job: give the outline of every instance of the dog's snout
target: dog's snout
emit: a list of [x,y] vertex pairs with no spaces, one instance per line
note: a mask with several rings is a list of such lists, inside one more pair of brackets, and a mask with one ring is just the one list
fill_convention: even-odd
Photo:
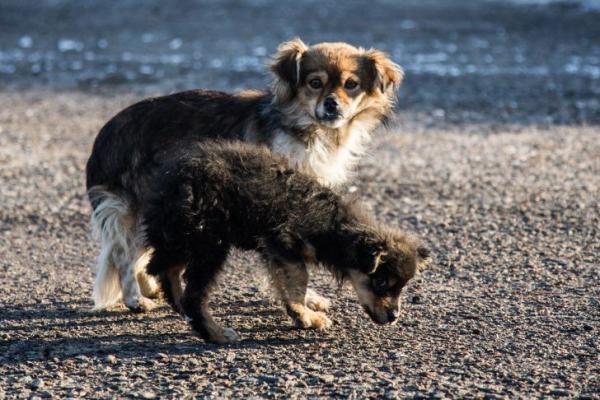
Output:
[[388,322],[392,322],[396,321],[399,317],[400,313],[399,314],[399,310],[395,309],[397,310],[388,310],[387,313]]
[[332,113],[336,113],[338,110],[338,103],[336,99],[332,97],[326,97],[324,101],[324,108],[326,112],[332,114]]
[[329,95],[321,102],[319,102],[319,105],[315,111],[315,113],[319,121],[330,125],[335,124],[342,120],[343,113],[338,98],[334,95]]

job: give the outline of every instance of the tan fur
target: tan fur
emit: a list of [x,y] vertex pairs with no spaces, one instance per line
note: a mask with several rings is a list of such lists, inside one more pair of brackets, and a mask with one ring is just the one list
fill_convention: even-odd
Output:
[[311,289],[307,289],[305,299],[305,303],[307,307],[314,311],[320,311],[324,312],[328,310],[331,304],[330,300],[320,295]]
[[146,250],[137,260],[134,269],[137,273],[136,277],[141,290],[141,294],[146,297],[151,298],[157,298],[160,292],[160,288],[154,277],[148,275],[145,271],[145,267],[149,260],[151,254],[151,250]]
[[182,310],[181,302],[181,298],[183,294],[183,289],[181,280],[181,276],[185,268],[185,265],[181,265],[179,268],[175,268],[171,269],[168,273],[169,277],[169,280],[174,299],[174,308],[180,311]]
[[[327,309],[329,305],[328,300],[318,295],[313,291],[308,291],[307,287],[309,275],[305,265],[289,265],[282,265],[277,268],[271,267],[270,269],[273,287],[277,290],[279,297],[284,304],[286,311],[297,327],[304,329],[314,329],[323,330],[329,328],[332,324],[330,319],[321,311]],[[307,307],[307,297],[310,301],[311,307]]]
[[331,327],[332,323],[330,319],[322,312],[318,311],[314,311],[302,304],[297,303],[293,303],[288,306],[288,313],[292,315],[297,327],[304,329],[310,329],[325,330]]
[[357,295],[362,306],[372,314],[379,321],[386,321],[388,311],[398,311],[400,302],[399,297],[394,298],[388,297],[380,297],[374,294],[369,285],[369,275],[357,271],[351,271],[350,276],[350,281]]
[[[386,322],[388,313],[392,311],[400,313],[400,293],[393,295],[388,294],[380,296],[376,295],[373,291],[370,282],[370,275],[359,271],[351,271],[349,277],[361,304],[372,316],[375,320],[381,323]],[[405,255],[400,269],[399,279],[406,282],[413,278],[417,273],[425,267],[428,261],[428,257],[423,257],[415,251],[418,247],[415,239],[393,228],[381,229],[382,235],[381,240],[388,243],[388,248],[396,248]],[[372,273],[376,271],[387,255],[386,251],[381,251],[374,255],[374,263]],[[392,286],[396,284],[398,280],[390,280],[387,285]]]
[[[358,48],[345,43],[322,43],[309,47],[300,40],[296,39],[281,45],[273,59],[271,69],[275,77],[272,85],[275,106],[281,110],[286,124],[305,128],[307,133],[302,138],[282,131],[273,136],[269,145],[275,151],[289,156],[294,164],[317,177],[322,184],[337,185],[347,181],[360,157],[364,154],[372,132],[391,111],[395,100],[395,91],[402,81],[402,70],[381,51]],[[341,117],[334,121],[326,121],[322,119],[324,100],[333,95],[340,105]],[[323,85],[319,90],[309,86],[312,79],[320,79]],[[349,78],[359,85],[351,90],[345,88],[344,84]]]

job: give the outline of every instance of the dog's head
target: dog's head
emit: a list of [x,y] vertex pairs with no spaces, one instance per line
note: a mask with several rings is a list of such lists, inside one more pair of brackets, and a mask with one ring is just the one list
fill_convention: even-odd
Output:
[[382,324],[395,323],[400,315],[400,295],[403,288],[414,275],[427,264],[430,254],[429,250],[414,239],[400,232],[386,228],[362,237],[354,248],[355,258],[361,268],[349,270],[348,275],[363,308],[375,323]]
[[380,119],[390,111],[394,102],[396,90],[403,78],[403,73],[400,67],[389,59],[386,54],[378,50],[367,50],[344,43],[322,43],[309,47],[298,39],[281,44],[270,67],[274,75],[273,90],[276,102],[281,105],[293,106],[305,118],[325,128],[340,128],[360,116]]

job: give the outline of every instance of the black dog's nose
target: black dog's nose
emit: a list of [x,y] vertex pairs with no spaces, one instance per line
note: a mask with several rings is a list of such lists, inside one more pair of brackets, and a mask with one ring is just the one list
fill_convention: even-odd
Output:
[[326,112],[330,114],[336,113],[338,109],[338,104],[334,97],[327,97],[324,102],[324,107]]
[[388,322],[393,322],[398,319],[399,315],[399,310],[388,310],[387,314]]

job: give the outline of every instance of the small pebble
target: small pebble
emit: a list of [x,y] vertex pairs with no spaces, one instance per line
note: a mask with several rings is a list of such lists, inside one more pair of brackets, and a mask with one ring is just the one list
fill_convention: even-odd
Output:
[[43,387],[44,385],[44,381],[38,377],[31,382],[31,388],[35,389],[39,389]]
[[104,361],[111,364],[115,364],[117,361],[117,357],[114,355],[110,354],[106,356],[104,360],[106,360]]

